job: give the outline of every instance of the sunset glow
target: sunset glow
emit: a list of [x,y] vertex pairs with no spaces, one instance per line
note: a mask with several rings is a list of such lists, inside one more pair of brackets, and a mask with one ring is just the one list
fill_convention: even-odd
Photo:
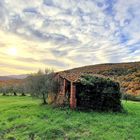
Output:
[[8,50],[8,54],[12,56],[16,56],[17,54],[17,48],[11,47],[13,48],[9,48]]

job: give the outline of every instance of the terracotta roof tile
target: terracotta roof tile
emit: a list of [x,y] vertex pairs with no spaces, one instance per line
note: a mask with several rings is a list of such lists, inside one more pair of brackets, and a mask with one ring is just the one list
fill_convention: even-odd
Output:
[[[72,71],[64,71],[57,73],[63,78],[67,79],[69,81],[74,82],[78,82],[79,81],[81,76],[85,74],[89,74],[100,77],[105,77],[105,76],[97,74],[96,74],[93,72],[86,72]],[[106,78],[107,78],[107,77],[106,76]]]

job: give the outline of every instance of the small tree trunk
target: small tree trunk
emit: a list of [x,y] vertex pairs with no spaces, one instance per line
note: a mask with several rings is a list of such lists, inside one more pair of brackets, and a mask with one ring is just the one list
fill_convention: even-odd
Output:
[[14,92],[14,96],[17,96],[16,92]]
[[6,93],[3,93],[3,96],[6,96]]
[[24,92],[22,92],[21,96],[25,96]]
[[43,93],[43,104],[47,104],[45,96],[45,93]]

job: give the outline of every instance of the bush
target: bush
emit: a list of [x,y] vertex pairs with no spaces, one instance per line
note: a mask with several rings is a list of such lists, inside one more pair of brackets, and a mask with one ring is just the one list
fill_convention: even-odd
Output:
[[122,109],[121,102],[120,98],[121,100],[120,86],[118,82],[112,81],[112,80],[101,77],[89,75],[83,75],[80,80],[80,82],[77,86],[77,107],[81,109],[91,109],[105,111],[121,111]]
[[131,94],[124,93],[123,95],[122,93],[122,99],[127,101],[128,100],[132,101],[136,101],[140,102],[140,96],[136,96]]

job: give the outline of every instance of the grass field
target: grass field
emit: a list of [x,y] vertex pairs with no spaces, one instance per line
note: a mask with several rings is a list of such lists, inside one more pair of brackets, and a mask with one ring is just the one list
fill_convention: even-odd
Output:
[[49,106],[42,106],[38,99],[33,99],[30,97],[6,97],[0,96],[0,140],[30,140],[56,140],[54,139],[62,140],[78,140],[76,139],[85,140],[140,140],[140,102],[123,102],[124,107],[127,113],[110,113],[88,112],[84,112],[72,111],[68,109],[53,108]]

